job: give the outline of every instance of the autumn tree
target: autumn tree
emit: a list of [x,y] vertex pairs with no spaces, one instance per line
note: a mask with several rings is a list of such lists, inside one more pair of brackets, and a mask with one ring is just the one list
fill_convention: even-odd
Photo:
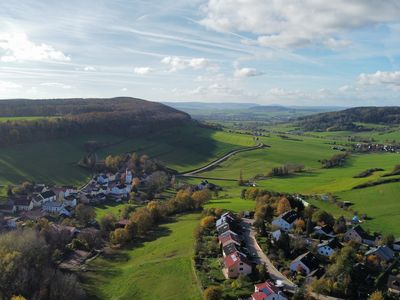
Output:
[[380,291],[376,291],[372,293],[368,299],[369,300],[383,300],[385,299],[382,292]]
[[280,215],[291,210],[291,206],[289,201],[286,197],[282,197],[278,202],[277,209],[277,214]]
[[115,245],[123,245],[129,240],[129,236],[127,231],[125,229],[121,228],[118,228],[116,229],[110,233],[110,242]]
[[197,209],[201,208],[204,204],[210,200],[211,200],[212,196],[211,191],[208,189],[202,189],[204,190],[197,191],[193,193],[191,197],[193,197],[192,198],[194,202],[196,210]]
[[147,233],[152,227],[153,225],[153,220],[149,211],[146,207],[137,210],[132,214],[130,219],[131,221],[132,222],[136,224],[136,228],[137,232],[139,235],[143,235]]
[[88,225],[89,223],[95,219],[96,215],[94,208],[88,205],[86,205],[81,203],[76,206],[75,213],[76,218],[80,223],[84,225]]
[[204,290],[204,296],[205,300],[221,300],[222,298],[222,291],[221,287],[217,286],[210,286]]
[[299,219],[296,219],[294,224],[295,230],[298,233],[302,233],[304,230],[306,226],[305,227],[305,223],[303,219],[297,218]]
[[99,223],[100,228],[104,233],[114,230],[115,224],[117,221],[115,215],[111,214],[113,213],[109,213],[104,216],[100,218]]

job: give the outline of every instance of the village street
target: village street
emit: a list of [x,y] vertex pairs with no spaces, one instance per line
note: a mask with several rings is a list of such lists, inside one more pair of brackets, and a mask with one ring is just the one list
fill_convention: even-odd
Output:
[[269,273],[271,277],[274,281],[280,280],[284,285],[286,290],[293,292],[296,292],[297,286],[287,278],[278,270],[275,267],[260,247],[257,242],[255,237],[256,233],[252,225],[254,221],[253,219],[249,219],[243,218],[243,223],[244,229],[243,236],[248,249],[252,253],[256,253],[255,262],[258,264],[262,263],[266,264]]
[[[255,256],[254,259],[257,264],[265,263],[266,266],[271,277],[274,281],[280,280],[284,286],[284,290],[286,290],[292,293],[295,293],[298,287],[279,271],[273,264],[257,243],[256,238],[256,232],[252,225],[254,221],[253,219],[242,218],[242,223],[244,228],[243,233],[243,237],[249,251],[256,254],[256,258]],[[314,293],[310,293],[314,298],[320,300],[341,300],[343,299],[328,296],[320,295]]]

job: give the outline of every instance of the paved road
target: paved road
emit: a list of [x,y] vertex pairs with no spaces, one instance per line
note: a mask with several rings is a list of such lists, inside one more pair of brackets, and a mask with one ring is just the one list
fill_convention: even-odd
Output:
[[241,152],[251,151],[254,150],[261,149],[267,147],[267,146],[262,143],[258,145],[253,147],[244,148],[232,151],[228,153],[222,157],[200,168],[183,173],[179,174],[179,176],[192,177],[197,174],[208,170],[214,167],[220,163],[226,160],[232,156]]
[[[284,289],[290,292],[295,293],[298,287],[277,269],[275,267],[266,254],[262,250],[258,244],[255,237],[256,233],[252,225],[253,225],[254,219],[249,219],[243,218],[243,225],[245,229],[243,232],[243,236],[250,253],[256,253],[257,255],[255,262],[258,264],[265,263],[267,267],[269,273],[271,277],[274,281],[279,280],[284,284]],[[311,294],[315,299],[322,300],[344,300],[342,299],[328,296],[320,295],[312,292]]]
[[255,220],[247,219],[243,219],[245,229],[243,233],[243,236],[250,253],[257,253],[257,256],[255,260],[257,264],[265,263],[269,273],[271,277],[274,281],[279,280],[284,284],[286,290],[290,291],[295,292],[297,288],[297,286],[281,273],[273,264],[267,256],[262,250],[258,244],[255,237],[256,233],[252,225]]

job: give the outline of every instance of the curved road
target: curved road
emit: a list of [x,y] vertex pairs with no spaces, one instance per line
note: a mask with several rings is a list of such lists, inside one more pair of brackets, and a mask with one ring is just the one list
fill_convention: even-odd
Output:
[[183,173],[178,174],[178,176],[191,177],[195,177],[196,174],[206,171],[214,167],[220,163],[226,160],[232,156],[239,153],[249,151],[260,149],[267,147],[270,147],[261,143],[256,146],[252,147],[244,148],[236,150],[234,150],[226,154],[222,157],[204,166],[197,169],[193,170]]

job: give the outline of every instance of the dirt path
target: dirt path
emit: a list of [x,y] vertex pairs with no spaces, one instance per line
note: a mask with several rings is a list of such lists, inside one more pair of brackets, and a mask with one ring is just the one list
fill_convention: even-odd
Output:
[[197,177],[196,174],[209,170],[216,166],[220,163],[230,158],[230,157],[239,153],[249,151],[261,149],[270,146],[267,146],[262,143],[258,145],[253,147],[244,148],[236,150],[234,150],[230,152],[210,163],[202,167],[193,170],[178,174],[178,176],[189,177]]

